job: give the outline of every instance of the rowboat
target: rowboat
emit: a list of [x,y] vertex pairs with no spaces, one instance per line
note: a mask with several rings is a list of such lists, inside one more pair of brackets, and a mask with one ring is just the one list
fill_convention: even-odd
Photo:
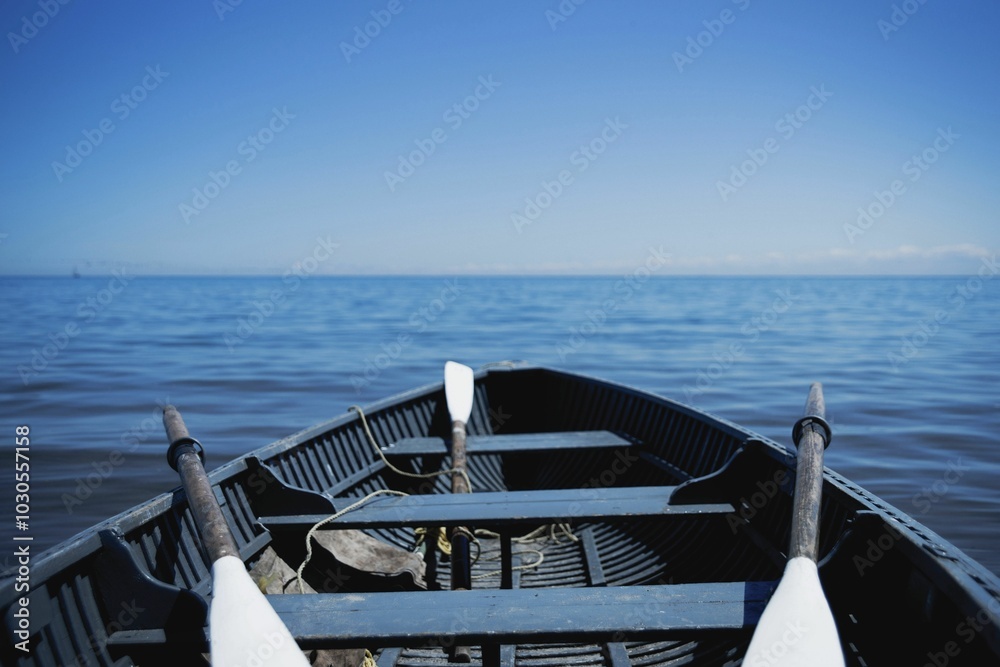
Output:
[[[166,415],[172,462],[185,485],[105,521],[31,560],[29,587],[22,586],[16,569],[0,581],[0,596],[7,636],[0,649],[2,665],[197,665],[228,642],[238,655],[215,663],[246,666],[276,664],[286,637],[247,627],[239,608],[256,605],[243,590],[223,603],[227,577],[251,577],[272,615],[307,664],[413,667],[461,662],[484,666],[773,665],[817,639],[809,622],[785,621],[777,640],[755,639],[792,576],[789,565],[801,551],[811,558],[823,599],[805,606],[829,608],[842,664],[854,666],[1000,665],[1000,579],[911,517],[821,464],[830,433],[818,412],[796,422],[798,451],[684,404],[621,385],[545,367],[490,365],[469,376],[468,413],[460,420],[446,382],[429,385],[360,408],[246,454],[211,472],[202,492],[186,471],[199,469],[200,443],[187,433],[177,412]],[[802,434],[819,442],[815,495],[809,498]],[[752,643],[764,643],[764,653],[747,655]]]

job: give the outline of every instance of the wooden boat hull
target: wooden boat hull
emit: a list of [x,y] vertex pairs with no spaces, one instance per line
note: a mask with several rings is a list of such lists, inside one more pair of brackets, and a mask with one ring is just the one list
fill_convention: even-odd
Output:
[[[251,566],[269,545],[295,567],[303,559],[305,532],[317,521],[381,488],[407,492],[409,497],[378,498],[327,527],[358,529],[400,549],[414,549],[415,529],[470,525],[515,538],[543,525],[570,523],[573,531],[545,541],[539,567],[521,567],[535,559],[526,549],[499,538],[500,563],[483,559],[474,566],[474,591],[448,591],[448,560],[427,558],[426,591],[401,578],[374,576],[321,559],[311,571],[310,582],[320,595],[279,595],[272,602],[304,648],[370,648],[381,666],[448,664],[447,647],[457,642],[473,647],[473,663],[490,665],[737,665],[785,562],[794,460],[784,447],[749,431],[675,402],[615,384],[549,369],[494,367],[476,374],[476,401],[469,421],[468,466],[474,494],[453,497],[449,478],[415,479],[394,473],[375,453],[355,411],[267,446],[218,468],[210,476],[245,561]],[[34,560],[31,576],[29,654],[16,650],[20,593],[12,576],[0,581],[0,603],[9,637],[0,651],[2,665],[196,664],[205,648],[205,611],[210,592],[209,564],[180,489],[105,521]],[[821,521],[820,572],[841,636],[848,665],[925,665],[941,654],[951,666],[1000,664],[1000,580],[926,527],[832,471],[825,471]],[[399,395],[364,409],[372,432],[393,465],[416,473],[447,468],[448,416],[440,383]]]

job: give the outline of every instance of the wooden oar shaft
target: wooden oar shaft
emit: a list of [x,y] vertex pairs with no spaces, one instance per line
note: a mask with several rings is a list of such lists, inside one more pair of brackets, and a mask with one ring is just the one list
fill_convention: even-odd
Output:
[[470,493],[471,489],[469,487],[466,474],[467,468],[466,429],[465,423],[457,420],[452,424],[452,468],[457,471],[452,474],[452,493]]
[[189,432],[178,410],[172,405],[166,405],[163,411],[163,421],[168,441],[171,445],[179,440],[191,438]]
[[[462,527],[452,529],[450,541],[451,545],[451,590],[472,590],[470,545],[468,529]],[[453,422],[452,437],[452,468],[456,471],[452,475],[452,490],[453,494],[471,493],[468,482],[467,473],[466,438],[466,424],[457,419]],[[452,661],[462,663],[471,663],[471,648],[457,644],[452,651]]]
[[817,561],[823,463],[823,439],[809,426],[806,430],[799,446],[792,520],[791,525],[791,540],[789,558],[804,556]]
[[[449,414],[452,421],[452,493],[471,493],[467,473],[466,442],[466,423],[470,417],[474,399],[474,373],[470,367],[450,361],[445,363],[445,396]],[[470,542],[474,539],[467,527],[454,527],[450,532],[451,555],[451,590],[468,590],[472,589],[470,550]],[[452,647],[451,662],[470,663],[472,654],[470,647],[458,645]]]
[[190,508],[212,563],[224,556],[240,557],[239,551],[213,490],[198,452],[199,443],[190,436],[181,416],[174,406],[167,406],[164,410],[163,420],[170,446],[170,462],[180,476]]
[[789,558],[780,582],[759,621],[742,662],[746,665],[769,665],[773,667],[844,667],[843,650],[835,621],[821,583],[817,566],[819,525],[823,476],[823,452],[831,437],[830,427],[825,420],[825,407],[820,383],[814,383],[810,389],[804,416],[793,427],[793,441],[798,449]]
[[789,558],[804,557],[817,561],[819,541],[819,524],[823,478],[824,451],[830,440],[830,429],[825,420],[825,406],[821,384],[815,383],[811,386],[803,418],[797,422],[793,431],[793,438],[798,449],[792,519]]
[[821,383],[815,382],[810,385],[810,389],[804,410],[804,419],[813,418],[825,419],[825,401]]
[[[471,566],[468,528],[461,527],[452,529],[451,536],[451,590],[471,590]],[[452,475],[452,490],[454,494],[470,493],[467,475],[466,436],[466,427],[464,422],[457,420],[453,422],[452,439],[452,468],[456,471]]]

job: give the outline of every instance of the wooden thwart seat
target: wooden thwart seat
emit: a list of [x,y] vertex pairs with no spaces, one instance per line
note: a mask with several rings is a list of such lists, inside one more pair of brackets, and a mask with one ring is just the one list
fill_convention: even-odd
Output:
[[[473,645],[488,644],[579,642],[617,642],[647,638],[690,637],[693,632],[736,631],[755,626],[774,588],[775,582],[729,582],[592,588],[555,588],[496,590],[394,592],[270,596],[270,601],[302,649],[321,648],[439,645],[446,639]],[[122,630],[111,636],[108,644],[115,647],[151,645],[166,641],[164,630]],[[189,642],[205,641],[205,636],[196,632],[184,639]]]
[[[472,435],[468,436],[466,445],[469,455],[486,454],[536,452],[627,447],[632,446],[630,442],[610,431],[571,431],[573,432],[511,434],[482,436]],[[448,454],[450,450],[449,440],[439,437],[402,438],[381,451],[388,457],[404,457]]]
[[[479,527],[500,527],[574,521],[594,521],[651,517],[704,515],[725,515],[735,511],[732,505],[727,503],[671,504],[669,499],[674,487],[612,487],[604,488],[541,490],[510,492],[484,492],[472,494],[437,494],[377,498],[325,525],[330,529],[440,526],[445,527],[468,525]],[[304,514],[260,517],[260,521],[269,531],[304,531],[324,519],[327,515]],[[334,499],[338,506],[346,506],[351,499]]]

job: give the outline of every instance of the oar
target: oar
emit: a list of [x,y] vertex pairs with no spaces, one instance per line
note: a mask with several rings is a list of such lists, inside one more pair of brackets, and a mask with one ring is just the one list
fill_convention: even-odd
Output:
[[231,667],[255,664],[271,667],[310,667],[308,662],[282,621],[248,573],[205,471],[201,458],[202,446],[197,440],[191,438],[181,416],[173,405],[164,408],[163,419],[169,443],[168,462],[180,475],[188,502],[204,544],[212,562],[212,596],[209,618],[211,664],[215,667]]
[[[446,401],[452,425],[452,468],[456,471],[452,475],[452,493],[470,493],[466,469],[466,424],[470,417],[474,399],[474,373],[470,367],[449,360],[444,367],[444,380]],[[471,567],[468,529],[459,527],[451,530],[451,590],[471,590]],[[457,662],[471,662],[471,652],[468,647],[456,646],[453,652],[453,659]]]
[[816,561],[818,552],[818,532],[823,476],[823,457],[832,435],[825,418],[825,408],[821,383],[812,383],[803,416],[793,427],[793,439],[798,450],[789,556],[782,578],[760,619],[743,662],[747,667],[843,667],[845,663],[836,625],[819,579]]

